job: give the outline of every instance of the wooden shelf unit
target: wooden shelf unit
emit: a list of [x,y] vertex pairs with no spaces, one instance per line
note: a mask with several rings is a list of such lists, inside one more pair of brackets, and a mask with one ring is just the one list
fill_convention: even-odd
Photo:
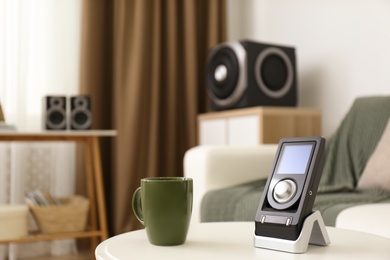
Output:
[[17,243],[26,243],[58,239],[71,238],[90,238],[91,244],[91,252],[93,253],[98,243],[108,238],[108,230],[107,225],[102,172],[99,138],[104,137],[112,137],[117,135],[116,130],[86,130],[80,131],[77,130],[73,131],[52,131],[30,132],[0,132],[0,142],[21,142],[62,141],[79,142],[85,144],[85,156],[87,195],[90,203],[89,216],[89,223],[90,229],[82,232],[72,232],[53,234],[44,234],[34,233],[22,238],[6,240],[1,240],[0,244]]

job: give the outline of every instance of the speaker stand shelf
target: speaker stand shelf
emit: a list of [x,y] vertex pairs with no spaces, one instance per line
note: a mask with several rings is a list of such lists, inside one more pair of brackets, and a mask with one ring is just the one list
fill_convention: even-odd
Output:
[[259,236],[254,235],[254,245],[255,247],[268,249],[287,252],[292,253],[305,253],[307,250],[309,244],[321,246],[326,246],[330,244],[330,240],[322,217],[320,211],[315,211],[306,218],[303,224],[302,230],[298,239],[294,241],[269,237]]

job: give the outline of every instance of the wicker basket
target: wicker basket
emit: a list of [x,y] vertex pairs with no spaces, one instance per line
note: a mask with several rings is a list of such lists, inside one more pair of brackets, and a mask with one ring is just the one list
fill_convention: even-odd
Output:
[[84,231],[86,227],[89,205],[89,201],[85,198],[81,196],[75,196],[67,198],[61,199],[62,205],[58,206],[37,206],[29,207],[35,219],[40,230],[43,234],[47,234],[69,232],[73,232]]

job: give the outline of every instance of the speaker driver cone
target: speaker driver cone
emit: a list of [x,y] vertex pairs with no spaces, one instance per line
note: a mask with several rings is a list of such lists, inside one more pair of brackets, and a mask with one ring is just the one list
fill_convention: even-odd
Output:
[[228,107],[233,105],[244,93],[246,86],[246,80],[245,76],[246,70],[246,54],[245,50],[239,42],[231,42],[218,45],[209,55],[207,64],[208,64],[207,68],[206,79],[208,86],[207,91],[210,98],[217,104],[222,107]]

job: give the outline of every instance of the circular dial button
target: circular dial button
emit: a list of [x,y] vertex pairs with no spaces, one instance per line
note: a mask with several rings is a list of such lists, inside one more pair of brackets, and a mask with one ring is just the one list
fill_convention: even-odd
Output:
[[288,180],[283,180],[278,182],[275,186],[273,195],[275,200],[279,203],[286,203],[290,201],[294,196],[296,194],[296,190],[297,190],[295,182],[291,180],[287,179]]

